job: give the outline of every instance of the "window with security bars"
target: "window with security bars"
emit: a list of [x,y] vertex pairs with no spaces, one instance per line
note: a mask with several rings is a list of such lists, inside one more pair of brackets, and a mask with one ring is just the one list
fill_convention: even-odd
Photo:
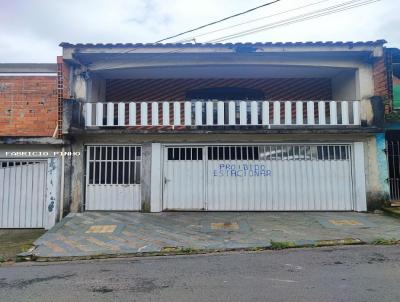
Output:
[[208,160],[349,160],[351,152],[349,145],[269,145],[263,146],[212,146],[208,147],[207,152]]
[[132,184],[140,184],[141,172],[141,146],[87,146],[88,176],[88,184],[102,184],[106,185],[123,184],[127,185]]
[[171,147],[167,149],[167,156],[168,160],[202,160],[203,158],[203,148],[199,147]]

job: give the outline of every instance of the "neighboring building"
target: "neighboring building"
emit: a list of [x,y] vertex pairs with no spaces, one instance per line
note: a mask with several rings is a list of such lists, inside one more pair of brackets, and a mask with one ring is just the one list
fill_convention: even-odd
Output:
[[69,71],[69,81],[65,83],[68,96],[64,96],[63,135],[71,142],[70,151],[86,155],[72,157],[66,162],[64,204],[70,204],[70,211],[101,210],[133,210],[157,212],[167,210],[245,211],[364,211],[387,198],[389,192],[385,152],[382,147],[384,101],[379,90],[378,68],[384,61],[384,40],[373,42],[202,44],[76,44],[62,43],[64,65]]
[[55,224],[57,216],[60,190],[60,162],[58,154],[61,150],[62,141],[58,137],[61,118],[61,98],[58,98],[57,83],[57,64],[0,64],[0,228],[49,228]]
[[[384,99],[386,103],[385,122],[385,131],[386,145],[385,149],[387,154],[388,172],[388,181],[390,188],[390,200],[393,202],[400,202],[400,136],[400,50],[395,48],[386,48],[384,58],[377,71],[379,75],[376,77],[380,79],[380,94]],[[383,137],[380,141],[384,141]]]

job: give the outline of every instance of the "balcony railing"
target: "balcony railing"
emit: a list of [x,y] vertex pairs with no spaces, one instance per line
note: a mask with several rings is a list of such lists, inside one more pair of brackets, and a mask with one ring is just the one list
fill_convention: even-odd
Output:
[[319,126],[323,127],[360,126],[360,101],[308,101],[304,100],[292,101],[236,101],[200,100],[198,101],[169,102],[123,102],[115,103],[111,102],[85,103],[84,108],[85,123],[86,127],[108,127],[125,126],[129,127],[186,126],[210,127],[219,126],[266,126],[270,127],[279,126]]

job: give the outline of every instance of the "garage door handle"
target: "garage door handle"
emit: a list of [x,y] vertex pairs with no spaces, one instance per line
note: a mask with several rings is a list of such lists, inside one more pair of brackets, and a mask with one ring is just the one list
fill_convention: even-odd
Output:
[[164,177],[164,184],[167,184],[170,180],[168,178]]

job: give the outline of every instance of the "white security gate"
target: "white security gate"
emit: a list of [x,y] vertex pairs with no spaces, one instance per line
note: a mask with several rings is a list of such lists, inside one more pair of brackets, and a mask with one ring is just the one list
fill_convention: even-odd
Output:
[[0,228],[41,228],[46,227],[46,197],[47,171],[48,161],[16,160],[0,160]]
[[86,187],[86,199],[85,210],[140,210],[141,202],[140,184],[141,174],[141,146],[112,145],[114,146],[87,146]]
[[351,145],[297,145],[232,145],[210,146],[166,146],[164,153],[164,173],[163,206],[164,210],[204,210],[227,211],[274,211],[353,210],[352,151]]

